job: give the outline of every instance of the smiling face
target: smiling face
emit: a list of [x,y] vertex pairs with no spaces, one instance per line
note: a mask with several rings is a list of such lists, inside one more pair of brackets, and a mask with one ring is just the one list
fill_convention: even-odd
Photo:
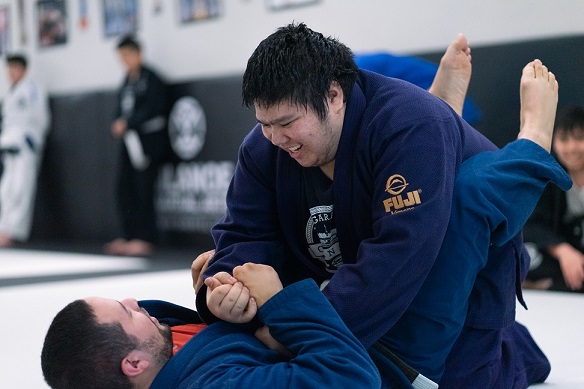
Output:
[[584,129],[579,128],[575,128],[570,131],[558,130],[554,133],[553,144],[553,149],[557,155],[559,161],[565,167],[569,174],[576,174],[584,172]]
[[170,329],[167,325],[160,324],[157,319],[149,315],[147,311],[139,307],[136,299],[128,298],[120,301],[98,297],[88,297],[85,300],[91,307],[99,323],[103,324],[110,323],[120,323],[126,333],[137,338],[141,346],[144,346],[162,366],[172,355],[172,335]]
[[268,107],[255,103],[256,117],[262,128],[263,135],[273,144],[285,151],[303,167],[320,167],[332,180],[332,174],[334,167],[334,161],[342,130],[345,108],[343,100],[342,91],[339,86],[333,84],[327,98],[327,113],[324,119],[318,116],[314,110],[309,107],[298,106],[289,102],[284,102]]

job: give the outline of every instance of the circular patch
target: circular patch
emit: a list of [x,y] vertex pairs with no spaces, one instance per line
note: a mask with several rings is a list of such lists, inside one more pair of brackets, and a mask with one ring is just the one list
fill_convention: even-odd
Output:
[[203,147],[207,131],[206,126],[206,118],[201,105],[196,99],[190,96],[186,96],[178,99],[175,103],[171,111],[169,119],[169,136],[171,145],[173,150],[177,156],[184,160],[190,160],[196,157]]

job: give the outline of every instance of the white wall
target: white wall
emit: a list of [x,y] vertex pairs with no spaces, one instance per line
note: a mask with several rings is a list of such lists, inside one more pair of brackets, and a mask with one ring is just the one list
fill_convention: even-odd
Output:
[[[306,22],[311,28],[336,37],[356,51],[385,50],[400,53],[410,53],[443,49],[460,32],[464,32],[474,46],[544,37],[580,34],[584,33],[584,1],[580,0],[449,0],[322,0],[316,5],[273,12],[267,9],[265,0],[223,0],[223,16],[219,19],[182,25],[178,21],[178,0],[159,0],[163,8],[161,13],[155,15],[153,11],[156,0],[140,0],[140,26],[138,36],[144,45],[146,59],[171,81],[239,73],[243,72],[247,59],[260,40],[280,26],[295,20]],[[89,26],[82,31],[79,27],[79,1],[67,0],[69,39],[66,45],[38,49],[36,21],[36,0],[25,0],[25,19],[28,41],[22,47],[18,34],[16,11],[18,0],[0,0],[0,5],[10,4],[12,24],[12,49],[25,52],[29,56],[33,75],[45,84],[49,92],[58,94],[99,89],[113,89],[120,83],[123,73],[114,49],[117,38],[104,38],[102,0],[88,0]],[[0,97],[7,90],[4,65],[0,65]]]

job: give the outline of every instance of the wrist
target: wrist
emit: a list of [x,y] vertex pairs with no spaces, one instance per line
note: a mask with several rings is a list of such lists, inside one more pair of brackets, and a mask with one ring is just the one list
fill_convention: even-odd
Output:
[[253,296],[256,301],[258,309],[262,306],[273,297],[280,292],[283,288],[281,286],[280,288],[276,288],[269,290],[265,291],[265,293],[263,293],[257,296]]

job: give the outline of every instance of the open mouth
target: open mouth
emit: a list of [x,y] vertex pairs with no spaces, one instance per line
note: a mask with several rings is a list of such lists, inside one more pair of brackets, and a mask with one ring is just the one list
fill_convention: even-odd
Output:
[[293,147],[288,148],[289,151],[293,153],[298,152],[302,147],[302,145],[298,145]]

